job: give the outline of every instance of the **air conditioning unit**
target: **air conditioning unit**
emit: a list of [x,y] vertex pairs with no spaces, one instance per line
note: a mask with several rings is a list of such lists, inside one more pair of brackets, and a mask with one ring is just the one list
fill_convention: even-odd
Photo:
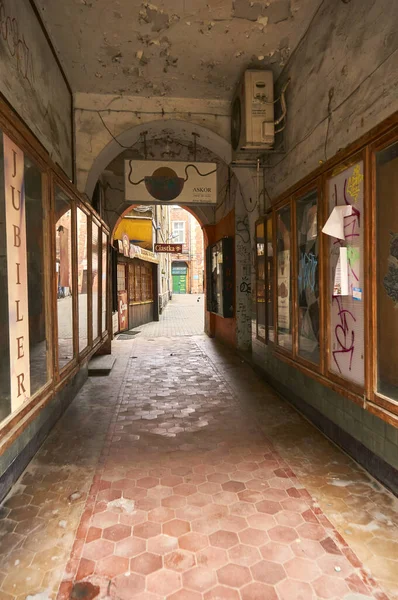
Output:
[[244,74],[235,93],[232,105],[231,130],[231,143],[235,154],[243,152],[248,153],[257,153],[274,148],[274,99],[273,76],[272,71],[260,70],[247,70]]

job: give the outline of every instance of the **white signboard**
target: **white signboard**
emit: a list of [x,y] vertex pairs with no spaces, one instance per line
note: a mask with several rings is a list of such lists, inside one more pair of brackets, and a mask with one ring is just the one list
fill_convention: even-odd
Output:
[[195,162],[189,163],[183,162],[147,161],[125,160],[125,186],[126,200],[141,203],[175,203],[180,205],[189,204],[217,204],[217,165],[213,163]]
[[3,138],[4,148],[4,174],[6,218],[7,263],[10,353],[11,389],[11,407],[13,413],[30,395],[29,327],[28,316],[28,289],[27,266],[26,229],[24,182],[24,156],[22,152],[5,134]]
[[59,164],[70,178],[72,178],[72,115],[71,94],[61,72],[54,55],[29,0],[0,0],[0,91],[48,151],[53,160]]

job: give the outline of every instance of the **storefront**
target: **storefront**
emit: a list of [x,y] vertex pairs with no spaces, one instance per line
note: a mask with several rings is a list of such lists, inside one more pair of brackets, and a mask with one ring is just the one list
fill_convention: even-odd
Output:
[[[276,202],[267,215],[256,223],[256,339],[253,344],[253,353],[257,363],[265,365],[271,377],[283,373],[285,382],[294,377],[279,363],[284,363],[391,424],[398,425],[398,379],[394,350],[398,341],[398,127],[396,119],[384,123],[361,140],[320,167],[314,174],[298,184]],[[296,382],[294,394],[302,393]],[[324,395],[320,386],[317,393],[321,399]]]
[[[73,398],[73,393],[61,399],[64,390],[80,386],[87,374],[87,362],[108,338],[107,282],[109,230],[57,165],[53,163],[43,148],[4,103],[0,100],[0,284],[2,291],[0,298],[0,456],[0,497],[6,491],[9,483],[15,478],[40,441],[41,432],[39,423],[46,419],[46,427]],[[16,451],[20,454],[19,466],[15,464]]]
[[117,273],[116,279],[118,303],[118,331],[120,332],[133,329],[146,323],[159,319],[157,287],[157,281],[158,259],[153,252],[131,244],[125,235],[123,240],[115,240],[118,250]]

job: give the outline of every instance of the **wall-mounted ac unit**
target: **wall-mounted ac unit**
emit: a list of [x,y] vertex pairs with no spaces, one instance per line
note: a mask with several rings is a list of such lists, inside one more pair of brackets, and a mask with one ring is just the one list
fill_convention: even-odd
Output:
[[232,147],[235,153],[259,153],[273,148],[274,142],[274,99],[273,76],[272,71],[260,70],[247,70],[244,74],[235,93],[232,105],[231,130],[231,139]]

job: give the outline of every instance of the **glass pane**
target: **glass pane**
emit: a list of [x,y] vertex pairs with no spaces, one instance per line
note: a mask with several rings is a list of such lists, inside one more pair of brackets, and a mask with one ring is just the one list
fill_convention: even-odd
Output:
[[7,252],[6,229],[6,215],[5,194],[3,140],[3,136],[0,132],[0,287],[5,293],[0,293],[0,333],[1,337],[0,352],[0,422],[4,420],[11,412],[11,389],[10,366],[9,327],[9,307],[8,303]]
[[87,262],[87,250],[88,228],[88,216],[79,208],[77,208],[77,258],[78,280],[78,293],[79,315],[79,353],[88,346],[88,307]]
[[223,313],[223,257],[222,242],[221,240],[211,247],[211,251],[212,259],[211,257],[212,267],[212,287],[211,285],[212,295],[211,304],[212,308],[212,312],[222,315]]
[[56,263],[57,285],[57,308],[58,330],[58,360],[60,369],[66,365],[73,357],[73,327],[72,276],[72,214],[71,203],[68,197],[60,188],[56,187],[55,192],[55,206],[56,224],[55,228],[56,242]]
[[105,332],[107,328],[106,320],[107,308],[107,235],[104,233],[102,233],[102,332]]
[[363,302],[364,284],[363,251],[364,214],[363,205],[363,160],[358,162],[331,177],[328,182],[329,216],[336,206],[347,207],[352,213],[343,218],[343,231],[344,239],[329,236],[329,252],[330,326],[329,368],[331,372],[359,385],[364,385],[364,309]]
[[25,185],[26,221],[29,226],[26,228],[27,242],[28,303],[29,319],[30,380],[30,394],[33,395],[48,382],[50,374],[47,354],[46,331],[46,319],[44,251],[44,230],[45,226],[43,204],[42,172],[25,156],[25,167],[24,171]]
[[398,342],[398,142],[377,154],[376,189],[377,282],[377,388],[378,392],[394,400],[398,401],[398,373],[395,348]]
[[274,273],[273,250],[273,224],[272,217],[268,217],[266,221],[266,242],[267,264],[267,278],[266,282],[267,302],[267,317],[268,339],[269,341],[274,342],[275,337],[274,324]]
[[318,364],[320,358],[319,335],[319,265],[319,247],[317,221],[317,192],[313,191],[303,198],[297,200],[296,204],[298,279],[297,283],[298,313],[298,354],[304,358]]
[[99,286],[98,276],[99,256],[99,228],[93,221],[92,226],[92,316],[93,338],[94,341],[99,335],[98,320],[98,308]]
[[290,246],[291,224],[291,214],[290,205],[278,211],[277,216],[277,270],[278,300],[277,313],[278,317],[278,345],[288,350],[292,350],[292,305],[291,282],[291,251]]
[[257,315],[257,336],[261,339],[265,341],[266,337],[266,326],[265,293],[265,245],[264,222],[257,224],[256,229],[256,293]]

